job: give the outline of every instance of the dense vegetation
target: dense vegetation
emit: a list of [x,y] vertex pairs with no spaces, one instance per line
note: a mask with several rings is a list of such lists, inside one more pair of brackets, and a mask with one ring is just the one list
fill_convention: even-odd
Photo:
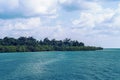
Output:
[[101,50],[104,48],[99,47],[85,46],[83,42],[73,41],[71,39],[67,39],[67,38],[63,40],[56,40],[54,39],[50,40],[47,38],[46,38],[43,40],[37,41],[39,40],[37,40],[32,37],[21,37],[17,39],[8,37],[4,37],[6,38],[0,39],[0,52],[28,52],[43,51],[74,51],[89,50]]

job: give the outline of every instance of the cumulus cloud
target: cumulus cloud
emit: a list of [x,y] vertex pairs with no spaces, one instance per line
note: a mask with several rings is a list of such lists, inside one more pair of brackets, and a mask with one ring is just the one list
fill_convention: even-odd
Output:
[[[28,19],[16,19],[8,20],[10,19],[6,20],[2,20],[1,18],[0,23],[1,37],[9,36],[13,36],[11,37],[16,36],[14,37],[19,36],[25,36],[32,35],[33,31],[34,32],[35,29],[36,31],[37,27],[38,29],[41,24],[41,22],[40,18],[30,18]],[[27,34],[30,32],[31,34]]]
[[95,27],[99,24],[104,23],[102,22],[106,22],[112,19],[115,13],[114,14],[114,10],[110,9],[102,9],[99,11],[95,11],[95,10],[83,12],[80,13],[80,18],[73,21],[73,24],[76,25],[84,26]]
[[76,0],[78,1],[70,0],[61,0],[60,3],[62,8],[67,11],[71,11],[82,10],[89,10],[93,9],[96,10],[100,10],[101,8],[102,7],[97,4],[100,3],[93,0],[89,1],[91,0]]
[[28,17],[34,16],[47,15],[55,14],[57,9],[56,4],[57,6],[57,1],[55,0],[8,0],[10,1],[6,0],[0,0],[0,18],[9,18]]
[[105,8],[101,5],[99,4],[97,5],[101,7],[98,7],[98,10],[96,6],[96,9],[94,9],[83,11],[79,13],[80,17],[76,19],[75,18],[72,22],[74,26],[81,28],[91,29],[92,32],[96,31],[97,32],[91,35],[93,35],[97,34],[98,35],[104,35],[113,36],[113,34],[117,36],[118,36],[118,33],[120,33],[119,30],[120,30],[120,26],[119,22],[120,14],[119,15],[120,11],[119,12],[120,8],[118,4],[118,7],[116,9],[106,8]]
[[[120,32],[119,33],[120,27],[119,21],[120,17],[120,10],[119,1],[115,0],[67,0],[0,0],[0,33],[1,37],[9,36],[13,37],[26,36],[32,36],[38,39],[42,39],[46,37],[59,39],[63,39],[67,37],[70,38],[79,40],[91,45],[106,46],[107,46],[107,44],[103,44],[109,39],[110,40],[116,40],[111,38],[117,38],[115,39],[120,40],[119,36]],[[117,7],[111,8],[112,4],[111,6],[107,5],[112,2],[116,2],[115,3]],[[102,44],[102,45],[99,44],[103,43]]]

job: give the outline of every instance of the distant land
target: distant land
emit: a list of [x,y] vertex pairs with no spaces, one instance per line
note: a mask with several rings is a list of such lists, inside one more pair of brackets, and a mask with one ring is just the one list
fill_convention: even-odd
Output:
[[88,46],[84,46],[86,45],[82,42],[80,42],[76,40],[72,40],[67,38],[63,40],[58,40],[54,39],[50,40],[51,39],[46,38],[42,40],[36,40],[35,38],[31,37],[20,37],[16,39],[11,37],[5,37],[2,39],[0,39],[0,50],[1,54],[3,52],[32,52],[47,51],[89,51],[100,50],[104,49],[102,47]]

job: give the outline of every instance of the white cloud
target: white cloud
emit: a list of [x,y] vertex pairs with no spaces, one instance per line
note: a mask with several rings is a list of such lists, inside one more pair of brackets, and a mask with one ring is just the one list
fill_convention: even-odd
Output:
[[10,1],[6,0],[0,0],[0,17],[3,18],[7,18],[11,17],[9,18],[18,17],[29,17],[34,16],[47,15],[56,14],[57,6],[57,0],[8,0]]
[[28,13],[26,15],[29,13],[29,15],[38,14],[50,14],[55,12],[56,8],[55,6],[56,6],[57,1],[55,0],[23,0],[25,1],[20,1],[23,6],[23,9],[24,7],[26,12],[26,9]]
[[93,10],[97,11],[101,10],[102,7],[99,5],[98,4],[100,3],[92,0],[91,1],[87,0],[76,0],[78,1],[70,0],[62,0],[60,1],[59,1],[62,6],[63,9],[69,11],[83,10]]
[[84,26],[89,27],[87,26],[92,27],[98,27],[96,26],[105,22],[105,21],[109,21],[114,15],[115,14],[113,10],[109,9],[102,9],[101,11],[95,12],[93,11],[95,10],[91,11],[81,12],[80,14],[80,18],[73,21],[74,26],[75,25]]
[[[9,36],[13,37],[26,36],[32,36],[38,39],[42,39],[46,37],[59,39],[70,38],[79,40],[91,45],[95,45],[94,44],[99,46],[102,42],[103,43],[107,42],[108,39],[113,40],[112,38],[116,38],[119,37],[120,31],[120,25],[119,21],[120,17],[120,7],[119,5],[116,9],[110,8],[105,8],[101,3],[101,1],[95,0],[76,0],[78,1],[72,0],[0,0],[0,33],[1,37]],[[71,19],[73,24],[70,23]],[[61,15],[59,17],[59,14],[63,14]],[[69,25],[67,28],[66,25]],[[104,43],[103,46],[105,46]],[[7,18],[5,19],[2,18]],[[101,0],[103,1],[105,0]]]
[[[1,37],[10,36],[17,36],[15,37],[22,36],[29,36],[27,35],[32,36],[33,35],[32,31],[34,32],[35,30],[39,28],[40,25],[41,27],[41,22],[40,18],[29,18],[27,19],[16,19],[8,20],[10,19],[6,20],[1,20],[3,19],[0,20],[1,24],[0,22]],[[31,32],[32,34],[30,34]]]
[[67,33],[68,34],[70,33],[66,31],[70,28],[67,28],[67,29],[59,25],[52,26],[46,25],[41,24],[44,22],[39,18],[37,17],[32,17],[34,18],[29,18],[25,19],[27,18],[15,19],[10,19],[6,20],[0,19],[0,31],[1,31],[0,33],[1,37],[9,36],[12,37],[28,36],[32,36],[38,39],[42,39],[46,37],[48,37],[52,39],[53,38],[59,39],[63,39],[67,37]]
[[0,28],[5,28],[7,31],[10,27],[11,30],[15,29],[13,30],[22,30],[33,29],[37,27],[39,25],[41,25],[41,21],[40,18],[36,18],[38,17],[34,18],[30,18],[26,19],[24,18],[20,19],[16,19],[8,20],[10,19],[6,20],[1,20],[3,19],[0,20],[1,24],[0,23]]

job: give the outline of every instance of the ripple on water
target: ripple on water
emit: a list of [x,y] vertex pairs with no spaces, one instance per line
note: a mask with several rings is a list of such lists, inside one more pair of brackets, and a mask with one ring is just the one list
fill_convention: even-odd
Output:
[[[120,80],[120,54],[115,53],[115,55],[114,56],[114,51],[111,52],[112,51],[97,51],[91,52],[93,51],[88,52],[84,52],[84,51],[82,52],[47,52],[37,53],[23,54],[19,54],[19,57],[17,54],[12,54],[14,57],[8,56],[7,57],[3,55],[1,55],[5,57],[3,59],[1,56],[0,64],[4,65],[2,66],[0,66],[0,73],[2,73],[2,72],[6,74],[5,76],[3,75],[1,76],[0,74],[0,79],[5,80]],[[115,51],[116,52],[120,52],[120,51]],[[15,56],[17,55],[17,57],[15,57]],[[13,62],[12,59],[14,60]],[[9,73],[6,72],[8,71]],[[109,57],[108,55],[109,53]],[[14,59],[12,58],[16,58]],[[10,58],[7,58],[8,57]]]
[[25,63],[21,64],[17,67],[17,69],[7,76],[8,77],[4,79],[6,80],[8,79],[15,80],[17,79],[20,80],[22,79],[23,80],[30,80],[34,79],[35,80],[35,77],[37,79],[38,78],[39,79],[42,75],[43,74],[46,72],[49,72],[47,73],[51,72],[52,74],[53,71],[45,66],[50,65],[51,65],[56,62],[61,60],[63,57],[63,55],[61,55],[61,57],[52,58],[47,60],[42,60],[38,59],[36,62],[32,62],[30,61],[29,63]]

